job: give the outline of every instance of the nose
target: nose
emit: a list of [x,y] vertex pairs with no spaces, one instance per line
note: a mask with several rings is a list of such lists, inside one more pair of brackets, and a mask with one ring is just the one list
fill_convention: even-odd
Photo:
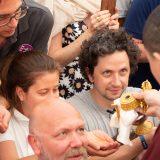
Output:
[[14,19],[16,18],[14,16],[10,21],[8,25],[9,27],[16,28],[18,24],[18,20]]
[[80,147],[83,145],[83,139],[82,141],[83,138],[79,135],[77,133],[73,133],[70,138],[71,138],[70,143],[71,148],[75,148]]
[[121,84],[121,82],[119,74],[117,74],[113,76],[112,82],[114,86],[120,86]]

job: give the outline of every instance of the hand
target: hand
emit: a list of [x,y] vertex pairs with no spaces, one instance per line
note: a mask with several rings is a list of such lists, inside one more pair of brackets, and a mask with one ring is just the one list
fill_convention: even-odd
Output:
[[115,141],[111,138],[104,132],[99,130],[94,130],[96,131],[87,132],[88,145],[87,150],[89,154],[89,155],[96,156],[106,156],[116,151],[117,151],[118,147],[119,147],[119,143]]
[[109,25],[110,19],[111,14],[110,14],[108,10],[102,10],[104,11],[99,11],[92,15],[90,18],[91,23],[89,23],[91,24],[87,27],[93,31],[101,29]]
[[116,14],[112,15],[110,19],[109,26],[108,24],[109,29],[110,29],[114,30],[119,29],[119,25],[118,18],[119,16],[117,12]]
[[2,106],[0,106],[0,133],[3,133],[7,130],[9,121],[11,116],[10,112],[4,107]]
[[[145,101],[148,106],[148,108],[145,114],[148,116],[157,116],[160,120],[160,91],[158,91],[153,89],[151,90],[147,90],[143,92],[137,93],[133,93],[133,95],[136,99],[143,100]],[[135,109],[139,112],[144,114],[143,110],[139,107],[138,109]]]

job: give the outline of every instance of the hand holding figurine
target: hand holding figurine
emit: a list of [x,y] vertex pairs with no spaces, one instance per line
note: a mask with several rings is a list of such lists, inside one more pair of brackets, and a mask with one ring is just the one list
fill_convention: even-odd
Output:
[[146,101],[145,102],[148,106],[148,108],[146,112],[144,113],[141,107],[140,107],[136,109],[137,111],[142,113],[148,116],[155,116],[159,118],[160,120],[160,91],[158,91],[154,89],[150,90],[147,90],[143,92],[139,93],[134,93],[133,96],[137,99],[142,100]]

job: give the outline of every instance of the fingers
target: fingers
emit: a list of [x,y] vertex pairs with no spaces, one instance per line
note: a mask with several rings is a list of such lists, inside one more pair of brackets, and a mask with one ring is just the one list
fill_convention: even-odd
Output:
[[[160,92],[156,90],[152,89],[154,90],[149,90],[139,93],[132,93],[132,94],[135,98],[140,100],[144,100],[145,102],[148,106],[148,108],[146,112],[145,111],[145,115],[150,116],[158,116],[156,117],[160,118]],[[140,107],[135,110],[141,113],[144,114],[144,110],[143,112],[142,107],[141,109]]]
[[3,118],[3,122],[4,126],[6,126],[7,129],[9,122],[11,115],[9,111],[7,111]]
[[94,30],[99,30],[107,26],[109,27],[109,29],[115,30],[119,28],[118,15],[119,17],[118,13],[115,14],[111,16],[111,15],[108,10],[102,10],[104,11],[99,11],[92,15],[91,18],[91,26],[93,27],[90,27]]
[[99,130],[95,130],[91,132],[98,138],[107,142],[114,142],[114,140],[107,134],[103,131]]
[[[104,131],[94,130],[96,131],[89,132],[87,133],[88,145],[91,146],[96,149],[100,149],[101,146],[107,146],[105,145],[109,143],[108,142],[105,137],[106,133],[102,132]],[[111,141],[112,142],[110,139],[111,138],[106,137]]]
[[91,16],[91,22],[92,26],[96,31],[96,29],[100,29],[108,25],[109,23],[111,14],[110,14],[108,10],[103,10],[105,11],[101,11],[97,12]]
[[119,16],[117,12],[116,14],[112,15],[110,19],[113,20],[118,20]]
[[117,151],[118,149],[118,148],[107,150],[94,150],[93,148],[89,147],[87,149],[89,155],[96,156],[101,156],[102,157],[107,156]]
[[145,99],[144,98],[144,92],[133,92],[132,94],[134,98],[141,100]]
[[111,22],[110,20],[109,27],[110,30],[115,30],[119,29],[119,22],[118,21],[116,22],[111,21],[113,22]]
[[0,133],[4,133],[7,129],[7,126],[2,123],[1,121],[0,124]]
[[9,121],[10,120],[10,116],[11,116],[9,111],[7,109],[0,107],[0,133],[3,133],[7,130]]
[[100,147],[101,150],[109,150],[118,148],[120,145],[117,141],[113,141],[115,142],[112,142]]
[[111,15],[108,10],[102,10],[104,11],[99,11],[92,15],[93,18],[104,16],[104,15],[108,15],[110,18]]
[[119,16],[117,12],[116,14],[115,14],[110,17],[109,28],[110,29],[115,30],[119,28],[119,24],[118,19]]

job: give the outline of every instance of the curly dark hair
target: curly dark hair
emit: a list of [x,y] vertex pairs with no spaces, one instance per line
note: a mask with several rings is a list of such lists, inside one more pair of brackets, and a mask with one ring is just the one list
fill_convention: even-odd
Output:
[[80,57],[79,55],[79,60],[81,71],[84,77],[89,81],[86,71],[86,68],[91,75],[92,75],[94,71],[95,66],[97,65],[98,59],[100,57],[102,57],[106,55],[113,54],[116,50],[121,51],[125,50],[129,58],[130,66],[131,70],[131,74],[132,74],[136,71],[137,67],[137,61],[140,52],[139,49],[134,43],[131,36],[128,35],[122,28],[115,31],[106,28],[96,32],[89,40],[86,40],[82,43]]

